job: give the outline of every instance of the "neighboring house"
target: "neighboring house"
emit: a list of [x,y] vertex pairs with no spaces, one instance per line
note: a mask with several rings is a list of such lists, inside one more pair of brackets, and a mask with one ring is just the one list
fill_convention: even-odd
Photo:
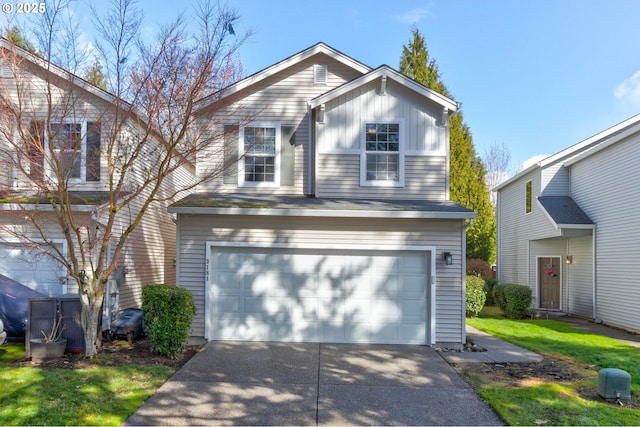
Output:
[[[71,138],[81,145],[80,156],[70,165],[71,183],[68,208],[76,212],[77,226],[93,230],[103,221],[104,203],[109,198],[108,171],[105,150],[115,98],[110,94],[52,64],[1,39],[0,50],[3,54],[0,63],[0,91],[6,102],[20,103],[29,105],[21,109],[22,124],[7,113],[1,117],[3,136],[0,140],[0,273],[45,294],[52,296],[78,292],[77,283],[69,276],[64,266],[28,243],[23,236],[39,244],[47,238],[67,256],[70,249],[46,199],[37,194],[36,180],[55,180],[48,162],[41,154],[22,160],[22,169],[10,158],[21,155],[10,144],[8,138],[20,138],[18,127],[44,143],[53,142],[60,157],[68,156],[61,141]],[[112,277],[118,285],[120,293],[120,308],[139,307],[141,303],[141,285],[149,283],[175,283],[174,257],[175,249],[175,224],[166,211],[168,203],[155,205],[147,211],[142,222],[130,237],[125,249],[118,262],[119,268]],[[130,210],[123,210],[116,218],[114,240],[130,223],[131,214],[137,206],[133,205]],[[192,179],[194,167],[185,166],[180,179]],[[184,182],[177,179],[166,179],[168,191]],[[52,108],[47,108],[47,93],[52,93]],[[36,223],[45,231],[41,234],[31,221]],[[154,167],[140,163],[139,169]],[[132,136],[121,135],[124,142]]]
[[168,209],[178,217],[177,285],[192,291],[198,308],[191,335],[210,340],[232,340],[434,344],[461,345],[465,340],[465,229],[475,213],[449,200],[449,117],[458,107],[455,102],[419,84],[387,66],[372,69],[321,42],[240,81],[200,103],[199,110],[202,117],[216,111],[215,120],[202,120],[200,126],[220,135],[219,147],[197,157],[196,176],[209,174],[211,168],[224,168],[224,173]]
[[497,187],[497,276],[499,281],[527,285],[533,290],[533,309],[559,311],[640,332],[640,292],[638,252],[640,248],[640,228],[636,224],[635,214],[640,210],[640,174],[637,167],[640,161],[640,114],[540,161]]

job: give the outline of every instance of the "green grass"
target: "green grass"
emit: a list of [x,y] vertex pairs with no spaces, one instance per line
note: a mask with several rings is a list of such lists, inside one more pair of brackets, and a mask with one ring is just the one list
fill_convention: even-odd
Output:
[[[14,367],[0,364],[0,425],[119,425],[124,421],[176,371],[172,368],[159,365],[131,365],[114,367],[104,366],[93,366],[81,369],[47,369],[30,366]],[[24,345],[19,353],[10,348],[19,346],[3,346],[2,350],[7,353],[0,353],[0,363],[5,364],[10,361],[24,356]]]
[[[511,425],[640,425],[640,413],[638,397],[640,393],[640,349],[609,338],[576,329],[561,321],[549,320],[510,320],[502,318],[495,308],[488,306],[478,318],[467,319],[468,324],[502,339],[544,355],[558,363],[568,362],[576,375],[572,380],[558,380],[551,377],[538,378],[534,380],[517,382],[504,380],[475,369],[467,369],[464,373],[465,377],[485,400]],[[597,371],[608,366],[628,371],[632,378],[632,400],[624,408],[607,402],[597,397]]]

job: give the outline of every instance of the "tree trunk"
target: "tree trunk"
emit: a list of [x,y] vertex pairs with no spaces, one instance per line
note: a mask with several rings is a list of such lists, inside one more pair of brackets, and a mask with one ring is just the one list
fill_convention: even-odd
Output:
[[81,316],[81,325],[83,329],[85,344],[85,356],[91,358],[97,354],[98,349],[101,345],[101,335],[99,329],[100,320],[102,313],[102,298],[92,298],[86,293],[82,293],[80,298],[82,307]]

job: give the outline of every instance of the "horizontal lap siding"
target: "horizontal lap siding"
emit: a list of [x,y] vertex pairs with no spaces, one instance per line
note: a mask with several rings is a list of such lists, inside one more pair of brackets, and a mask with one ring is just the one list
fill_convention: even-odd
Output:
[[345,197],[366,198],[420,199],[433,200],[445,200],[446,176],[446,158],[438,156],[406,156],[405,161],[405,186],[401,188],[370,187],[360,186],[360,155],[332,154],[322,154],[319,156],[317,177],[318,185],[318,197],[337,198]]
[[638,246],[640,239],[640,229],[637,225],[637,213],[640,209],[640,173],[637,166],[640,162],[640,138],[636,136],[598,152],[571,166],[572,186],[572,195],[577,202],[597,225],[596,233],[597,291],[597,314],[604,322],[634,330],[640,331],[640,316],[631,314],[637,312],[640,305],[640,265],[637,260]]
[[593,275],[592,236],[568,239],[567,254],[573,256],[573,264],[567,265],[565,271],[568,276],[568,312],[573,315],[588,318],[592,318],[593,314]]
[[[202,127],[210,127],[209,136],[215,136],[224,124],[246,123],[250,121],[267,121],[278,122],[283,126],[292,126],[295,130],[295,186],[282,186],[278,188],[260,188],[262,194],[304,194],[309,186],[307,169],[309,162],[309,118],[307,108],[308,100],[320,95],[359,76],[358,72],[324,55],[320,55],[299,63],[246,89],[238,94],[230,95],[239,102],[217,110],[205,109],[201,114]],[[206,168],[219,166],[218,162],[222,160],[222,137],[218,144],[198,154],[197,173],[199,177],[206,176],[208,172]],[[219,177],[198,187],[198,191],[213,191],[255,194],[256,188],[240,188],[235,184],[224,184],[221,175]],[[328,84],[313,84],[313,64],[328,64]]]
[[[529,241],[533,239],[540,239],[557,237],[559,233],[553,226],[536,200],[540,193],[541,187],[540,169],[537,169],[522,177],[499,191],[499,198],[497,210],[497,267],[498,281],[505,283],[514,283],[529,286],[535,294],[537,288],[536,279],[536,272],[532,265],[535,261],[534,257],[529,255]],[[526,185],[527,181],[532,181],[532,209],[531,213],[526,213]]]
[[[443,342],[461,342],[463,319],[461,314],[462,300],[462,285],[460,277],[462,266],[462,221],[449,221],[374,219],[356,219],[276,217],[235,217],[179,214],[180,239],[178,248],[179,256],[178,269],[179,285],[191,291],[196,302],[197,312],[192,331],[193,336],[204,336],[205,273],[206,241],[245,242],[268,244],[278,243],[296,245],[352,245],[389,246],[425,245],[437,247],[436,272],[438,279],[436,289],[437,296],[436,309],[437,324],[436,339]],[[443,266],[441,260],[443,251],[453,252],[454,266]]]

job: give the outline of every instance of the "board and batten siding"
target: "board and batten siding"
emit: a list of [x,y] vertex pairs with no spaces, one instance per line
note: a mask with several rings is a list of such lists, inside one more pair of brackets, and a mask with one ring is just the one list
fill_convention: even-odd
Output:
[[[436,341],[460,343],[464,335],[464,292],[462,280],[463,241],[464,225],[462,220],[427,220],[301,217],[201,215],[178,214],[178,251],[177,274],[180,279],[178,286],[188,289],[194,295],[197,311],[192,327],[192,337],[203,337],[205,320],[205,279],[207,242],[236,242],[249,245],[253,244],[268,245],[277,243],[282,245],[329,246],[369,245],[376,248],[396,249],[401,246],[431,246],[436,248]],[[441,260],[444,251],[453,253],[454,265],[445,266]]]
[[591,155],[571,165],[572,195],[574,199],[597,225],[596,234],[596,288],[597,314],[604,322],[640,332],[640,316],[636,314],[640,305],[640,285],[638,281],[640,274],[640,264],[637,259],[640,237],[637,214],[640,210],[640,172],[637,167],[640,162],[640,136],[635,135]]

